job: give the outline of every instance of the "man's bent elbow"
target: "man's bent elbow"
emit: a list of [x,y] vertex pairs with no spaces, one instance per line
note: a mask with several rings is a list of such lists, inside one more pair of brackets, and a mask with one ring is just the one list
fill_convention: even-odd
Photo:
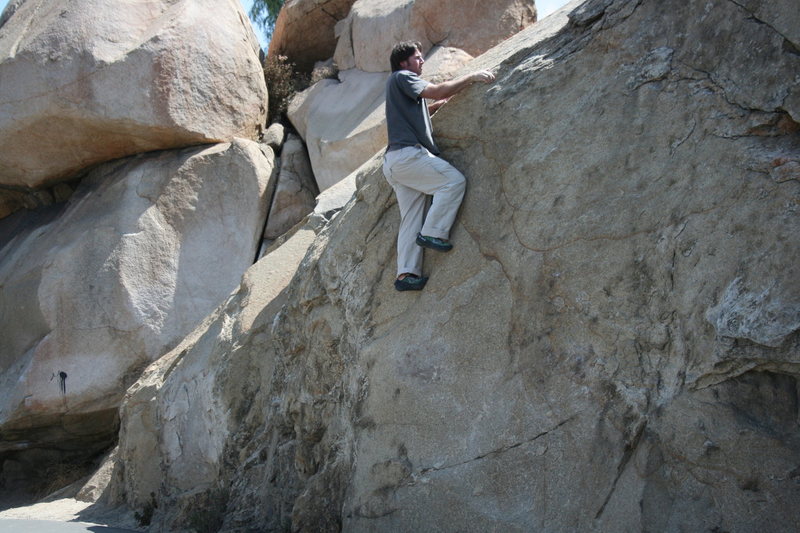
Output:
[[448,97],[446,89],[442,84],[429,84],[420,94],[420,96],[427,99],[436,101],[444,99]]

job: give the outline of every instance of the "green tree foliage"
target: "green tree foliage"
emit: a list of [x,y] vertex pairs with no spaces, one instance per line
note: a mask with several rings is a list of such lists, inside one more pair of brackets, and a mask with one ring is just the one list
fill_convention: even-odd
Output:
[[263,28],[268,37],[271,37],[272,32],[279,12],[284,3],[284,0],[254,0],[248,16],[259,26]]

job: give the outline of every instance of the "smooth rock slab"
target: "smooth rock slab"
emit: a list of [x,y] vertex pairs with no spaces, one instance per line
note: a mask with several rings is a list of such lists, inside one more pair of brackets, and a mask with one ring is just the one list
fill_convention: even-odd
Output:
[[[168,523],[167,530],[179,530],[182,524],[195,519],[197,511],[193,506],[199,498],[205,501],[205,515],[216,522],[225,506],[225,500],[215,493],[230,453],[244,457],[249,452],[239,447],[225,447],[233,428],[246,426],[241,416],[249,412],[249,405],[241,404],[257,390],[268,393],[276,356],[270,344],[270,325],[286,300],[285,290],[311,245],[323,219],[316,216],[247,270],[237,291],[174,349],[152,364],[129,390],[123,403],[119,453],[112,461],[117,467],[107,494],[112,504],[125,503],[138,510],[153,504],[156,493],[159,501],[153,523]],[[285,522],[285,518],[274,514],[262,524],[268,525]],[[224,484],[234,484],[236,479],[227,478]],[[262,486],[251,498],[264,491]]]
[[229,141],[236,137],[256,139],[264,122],[267,105],[266,87],[258,58],[259,46],[248,20],[237,0],[151,0],[136,2],[107,2],[103,0],[74,0],[58,3],[47,0],[26,0],[11,7],[0,32],[0,174],[0,185],[34,189],[64,179],[91,165],[138,153],[204,143]]
[[356,70],[339,72],[339,80],[325,79],[299,94],[292,100],[288,112],[288,116],[306,143],[316,182],[321,192],[344,178],[386,145],[384,98],[387,73],[369,73]]
[[[1,451],[24,450],[33,447],[60,447],[63,439],[80,433],[89,437],[103,428],[92,427],[94,413],[113,413],[127,388],[146,365],[174,346],[236,287],[243,272],[253,261],[265,210],[265,188],[273,166],[253,141],[237,140],[232,143],[149,154],[102,165],[89,174],[69,202],[45,212],[18,213],[0,222],[0,385],[0,429],[4,436]],[[102,423],[113,431],[113,421]]]

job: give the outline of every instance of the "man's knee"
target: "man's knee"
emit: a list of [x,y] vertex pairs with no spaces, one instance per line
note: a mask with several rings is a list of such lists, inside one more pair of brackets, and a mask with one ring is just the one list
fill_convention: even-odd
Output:
[[466,184],[465,176],[457,169],[455,167],[445,160],[437,157],[434,166],[438,172],[446,177],[447,187],[453,189],[464,189]]
[[448,173],[448,183],[447,188],[453,191],[458,192],[464,192],[466,185],[466,180],[465,176],[455,169]]
[[466,179],[464,175],[459,172],[458,173],[457,182],[459,186],[462,190],[466,187]]

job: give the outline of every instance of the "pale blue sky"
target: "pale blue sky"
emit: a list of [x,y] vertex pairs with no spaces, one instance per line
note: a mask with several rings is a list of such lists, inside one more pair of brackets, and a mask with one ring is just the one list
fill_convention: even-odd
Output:
[[569,0],[536,0],[537,11],[539,20],[543,18],[565,5]]
[[[567,3],[568,0],[536,0],[538,15],[540,19],[545,17],[562,6]],[[268,42],[266,37],[260,29],[255,28],[260,41],[262,42],[262,47],[266,48]],[[246,12],[248,13],[253,0],[240,0]],[[9,1],[10,0],[0,0],[0,12],[5,8]]]

